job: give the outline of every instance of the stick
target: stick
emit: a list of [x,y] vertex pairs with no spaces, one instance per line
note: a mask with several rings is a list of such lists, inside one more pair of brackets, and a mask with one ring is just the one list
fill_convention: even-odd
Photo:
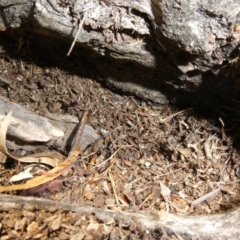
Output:
[[73,42],[72,43],[72,44],[67,54],[68,57],[70,55],[72,50],[74,46],[81,31],[83,24],[85,20],[86,12],[85,12],[83,16],[82,20],[79,24],[79,27]]
[[75,135],[71,145],[71,149],[68,155],[69,156],[71,156],[71,153],[75,151],[76,149],[80,148],[80,141],[84,127],[87,121],[87,117],[88,117],[89,110],[85,110],[83,114],[80,122],[79,123],[78,128]]
[[107,173],[109,174],[110,182],[111,180],[112,187],[114,194],[116,202],[118,207],[120,207],[119,201],[116,190],[114,179],[111,173],[112,172]]
[[218,188],[216,189],[215,189],[208,193],[197,199],[192,202],[192,206],[195,206],[209,199],[210,198],[211,198],[217,195],[221,190],[222,189]]

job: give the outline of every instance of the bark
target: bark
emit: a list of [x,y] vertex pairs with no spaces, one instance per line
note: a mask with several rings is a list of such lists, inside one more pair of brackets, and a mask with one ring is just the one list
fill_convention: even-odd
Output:
[[[40,199],[32,197],[11,196],[3,194],[4,195],[0,195],[1,212],[11,212],[20,210],[25,216],[32,215],[24,213],[27,209],[36,213],[40,210],[44,210],[52,213],[52,215],[58,215],[56,211],[71,213],[71,218],[78,220],[82,216],[86,216],[94,215],[96,221],[108,225],[110,221],[111,224],[119,227],[136,226],[144,232],[159,232],[160,236],[164,234],[169,236],[173,239],[217,239],[215,240],[224,239],[238,239],[240,232],[238,225],[240,218],[240,210],[236,210],[230,213],[211,216],[199,216],[185,217],[173,215],[171,214],[167,215],[156,212],[147,213],[145,212],[132,213],[119,211],[110,211],[112,210],[94,208],[89,206],[82,206],[60,203],[56,204],[56,202],[44,199]],[[2,221],[2,229],[9,227],[5,221]],[[40,216],[44,216],[43,211],[40,211],[39,222],[43,221]],[[72,226],[75,226],[73,220],[71,220]],[[16,221],[21,220],[14,217]]]
[[[226,98],[233,94],[231,87],[239,86],[238,81],[233,85],[229,77],[237,78],[239,74],[239,51],[238,47],[240,35],[240,8],[238,0],[222,1],[193,0],[185,1],[165,0],[161,1],[153,0],[115,1],[117,0],[86,1],[58,0],[34,0],[30,1],[22,0],[5,0],[0,3],[1,10],[0,25],[2,30],[9,28],[25,28],[40,35],[62,37],[72,41],[76,37],[76,45],[86,48],[89,53],[95,53],[95,58],[100,57],[109,61],[105,64],[97,62],[95,67],[102,73],[101,77],[110,85],[143,98],[152,100],[158,103],[165,103],[176,100],[187,99],[198,96],[205,98],[214,95]],[[219,81],[216,86],[216,77]]]

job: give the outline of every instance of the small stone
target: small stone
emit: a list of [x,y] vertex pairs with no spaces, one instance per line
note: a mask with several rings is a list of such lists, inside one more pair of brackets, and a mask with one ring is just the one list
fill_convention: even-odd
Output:
[[39,233],[32,238],[34,239],[42,239],[44,234],[43,233]]
[[145,165],[148,169],[151,165],[151,163],[149,162],[145,162]]
[[91,190],[86,189],[84,192],[84,198],[85,196],[88,200],[92,200],[94,197],[94,196]]
[[24,229],[26,223],[26,219],[24,216],[24,218],[18,221],[17,220],[14,226],[14,230],[17,230],[15,231],[20,230]]
[[58,218],[54,219],[49,225],[50,229],[52,229],[54,231],[59,229],[61,225],[62,219],[60,215],[59,214]]
[[59,238],[61,240],[66,240],[70,239],[70,236],[68,234],[64,233],[60,233]]
[[105,199],[105,204],[108,205],[112,206],[116,204],[116,203],[115,199]]
[[80,230],[78,233],[71,236],[70,240],[81,240],[85,237],[85,233],[82,231],[84,230]]
[[34,232],[38,229],[38,223],[34,221],[34,222],[31,223],[27,228],[27,232],[30,234]]

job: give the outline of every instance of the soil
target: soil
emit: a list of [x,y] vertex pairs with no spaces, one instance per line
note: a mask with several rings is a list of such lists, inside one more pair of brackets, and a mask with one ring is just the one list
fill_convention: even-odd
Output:
[[[174,214],[196,215],[221,213],[239,207],[239,196],[240,192],[239,183],[239,163],[240,157],[238,148],[239,101],[234,98],[235,110],[229,109],[228,105],[214,107],[214,114],[209,114],[209,104],[195,102],[180,110],[173,105],[164,106],[136,98],[107,88],[102,81],[96,81],[96,76],[99,72],[89,58],[76,60],[76,56],[66,57],[68,43],[59,47],[59,52],[51,50],[51,46],[41,43],[46,47],[40,47],[34,38],[18,35],[10,37],[6,35],[2,43],[2,51],[0,57],[0,76],[8,81],[0,85],[0,94],[11,101],[15,102],[32,111],[44,116],[46,112],[72,115],[77,116],[85,110],[90,110],[88,122],[102,137],[96,142],[85,150],[76,162],[76,167],[68,174],[57,188],[51,191],[37,189],[21,192],[14,192],[8,194],[33,196],[49,199],[57,202],[115,210],[129,211],[129,212],[166,210]],[[12,172],[16,170],[17,164],[1,165],[1,184],[6,185]],[[53,222],[52,233],[59,218],[71,219],[71,215],[56,212],[55,217],[51,219],[51,213],[43,217]],[[11,219],[11,215],[20,220],[23,216],[16,211],[8,212],[7,218],[4,212],[0,213],[1,221],[3,225],[7,222],[6,218]],[[82,232],[86,239],[93,239],[85,234],[92,227],[87,228],[89,222],[94,226],[94,215],[88,219],[80,219],[86,228]],[[117,236],[126,236],[122,229],[115,230],[113,238]],[[41,224],[32,216],[32,226],[35,230]],[[13,231],[17,232],[29,225],[25,223],[19,222],[19,227]],[[12,224],[8,223],[9,228],[5,227],[6,236],[11,232]],[[62,232],[62,239],[68,239],[67,232]],[[39,239],[50,236],[47,230]],[[140,237],[135,231],[132,237]],[[67,156],[68,152],[60,152]],[[110,233],[102,226],[106,231],[106,236]],[[22,151],[17,149],[17,154]]]

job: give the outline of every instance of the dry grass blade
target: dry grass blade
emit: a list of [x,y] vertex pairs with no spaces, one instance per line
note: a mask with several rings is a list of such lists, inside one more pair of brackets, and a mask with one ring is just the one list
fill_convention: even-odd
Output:
[[190,108],[183,110],[169,116],[165,118],[164,119],[160,118],[160,123],[164,123],[174,117],[187,111],[191,110],[193,108]]
[[88,10],[94,7],[94,5],[92,5],[83,10],[84,14],[83,12],[83,17],[79,24],[79,27],[73,42],[72,43],[71,47],[70,48],[68,53],[67,54],[68,57],[70,55],[73,48],[82,29],[83,25],[85,21]]
[[110,165],[107,169],[98,176],[97,177],[101,176],[108,172],[112,167],[116,161],[116,158],[111,157],[113,158],[110,160],[111,165],[110,163]]
[[71,166],[71,165],[76,159],[79,154],[79,151],[74,151],[76,152],[73,152],[71,156],[70,156],[63,162],[56,167],[51,170],[45,174],[41,176],[36,177],[26,182],[26,183],[8,186],[0,186],[0,192],[12,191],[17,190],[29,189],[43,184],[49,182],[53,180],[62,174],[67,168]]
[[225,126],[223,121],[220,117],[219,120],[221,122],[222,126],[221,131],[222,135],[222,139],[225,140],[227,139],[227,136],[224,129]]
[[53,167],[60,165],[58,164],[66,158],[61,154],[57,152],[40,152],[42,153],[38,153],[26,156],[27,157],[20,157],[16,158],[21,162],[26,163],[41,163],[49,165]]
[[120,205],[116,190],[116,186],[112,175],[110,171],[109,173],[109,176],[112,187],[114,194],[115,199],[118,207],[120,207]]
[[68,57],[70,55],[73,48],[75,44],[80,33],[81,32],[84,21],[85,21],[86,14],[85,12],[82,20],[83,21],[80,21],[78,30],[74,39],[74,41],[73,41],[68,53],[67,54]]
[[[72,165],[75,161],[79,154],[80,153],[79,142],[86,119],[88,112],[86,111],[83,116],[83,117],[76,135],[75,141],[72,148],[68,158],[67,158],[61,163],[48,172],[44,173],[43,175],[39,176],[27,181],[26,183],[9,186],[0,186],[0,192],[13,191],[15,190],[30,189],[49,182],[55,179],[59,176],[63,174],[68,168],[72,167]],[[8,127],[10,123],[12,114],[12,109],[7,115],[2,122],[0,130],[0,151],[4,154],[10,158],[14,159],[17,161],[21,161],[21,159],[16,158],[9,154],[5,144],[6,142],[6,136]],[[37,162],[44,154],[43,152],[40,157],[38,153],[38,155],[27,157],[22,158],[23,161],[27,162],[36,160]],[[56,162],[59,163],[62,159],[62,155],[56,155],[58,156],[56,161],[51,164],[56,166]],[[46,156],[44,160],[49,163],[47,158],[51,157],[50,158],[51,161],[54,153],[50,156]]]
[[110,160],[114,157],[114,154],[115,156],[117,152],[123,148],[128,147],[134,147],[131,145],[125,145],[127,146],[122,146],[117,149],[111,156],[102,162],[97,165],[92,168],[94,168],[98,167],[104,164]]
[[155,192],[152,192],[151,194],[146,197],[142,203],[138,206],[137,210],[140,210],[144,204],[146,202],[154,196]]
[[18,161],[18,159],[14,157],[10,154],[8,152],[6,145],[6,140],[7,130],[9,125],[11,121],[12,114],[12,110],[9,111],[9,112],[3,120],[0,128],[0,151],[5,155],[8,157],[9,157],[17,161]]
[[109,167],[103,172],[97,176],[91,179],[89,179],[81,186],[81,190],[80,193],[81,191],[81,196],[83,196],[83,192],[84,188],[86,185],[88,183],[92,181],[94,181],[98,179],[110,170],[116,161],[116,160],[117,159],[112,157],[110,160],[111,163]]

